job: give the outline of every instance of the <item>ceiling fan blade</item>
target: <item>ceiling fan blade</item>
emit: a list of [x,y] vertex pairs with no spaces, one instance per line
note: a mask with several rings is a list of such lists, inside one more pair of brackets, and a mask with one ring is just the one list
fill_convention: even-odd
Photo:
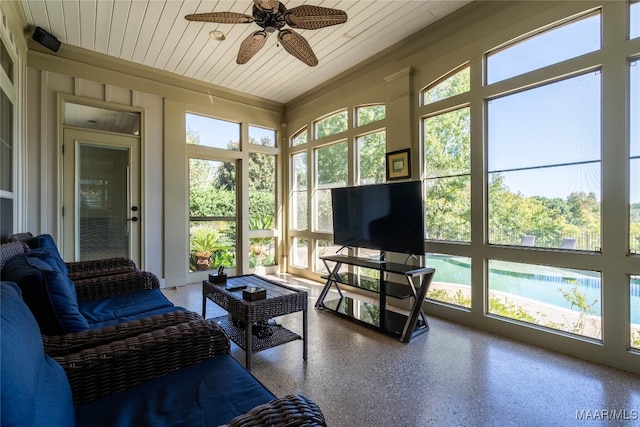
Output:
[[264,10],[276,12],[278,10],[280,1],[276,0],[254,0],[254,3],[259,7]]
[[236,63],[239,64],[245,64],[265,45],[268,34],[264,31],[256,31],[250,35],[242,42],[237,56]]
[[186,15],[184,19],[191,21],[200,21],[218,23],[232,24],[243,23],[251,23],[255,20],[252,16],[234,12],[212,12],[210,13],[203,13]]
[[329,26],[341,24],[347,21],[347,13],[341,10],[309,5],[302,5],[288,9],[288,14],[285,14],[285,19],[288,25],[294,28],[303,29],[308,29],[312,30],[322,28]]
[[278,39],[286,51],[309,66],[314,66],[318,64],[318,60],[307,40],[299,34],[289,29],[284,29],[278,35]]

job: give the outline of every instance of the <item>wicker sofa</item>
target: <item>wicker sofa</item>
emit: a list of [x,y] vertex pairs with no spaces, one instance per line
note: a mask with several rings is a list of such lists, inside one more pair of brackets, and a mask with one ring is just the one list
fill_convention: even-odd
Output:
[[234,426],[325,426],[325,420],[318,406],[305,396],[293,395],[277,398],[229,355],[229,342],[215,322],[200,319],[144,333],[96,347],[52,358],[44,352],[37,323],[21,297],[20,289],[14,282],[0,282],[1,388],[2,425],[29,426],[190,426],[215,426],[223,424]]
[[[0,270],[3,280],[16,282],[21,288],[24,300],[34,314],[43,334],[49,336],[85,332],[84,337],[95,336],[86,332],[155,316],[165,315],[163,321],[168,324],[190,320],[196,313],[175,313],[187,311],[171,303],[159,289],[159,280],[153,273],[138,270],[132,262],[125,260],[116,267],[112,260],[77,263],[64,263],[51,236],[44,234],[25,241],[14,241],[0,246],[1,261]],[[155,317],[151,325],[159,320]]]

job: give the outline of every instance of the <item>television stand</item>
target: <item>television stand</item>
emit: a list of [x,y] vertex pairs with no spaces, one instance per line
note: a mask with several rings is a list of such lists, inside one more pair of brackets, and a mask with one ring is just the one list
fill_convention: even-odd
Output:
[[[397,263],[378,261],[345,255],[329,255],[320,257],[329,273],[325,278],[326,283],[315,305],[317,309],[327,309],[342,316],[398,337],[404,343],[409,343],[412,337],[429,330],[429,325],[421,305],[428,291],[435,269],[426,267],[419,267]],[[345,296],[339,285],[347,285],[372,291],[378,293],[378,304],[371,304],[355,298]],[[387,296],[399,299],[414,299],[408,315],[387,309]],[[379,278],[368,278],[350,273],[339,273],[343,264],[371,269],[379,271]],[[388,273],[404,275],[406,283],[389,282],[386,277]],[[332,300],[324,301],[333,285],[338,292],[339,298]],[[331,269],[329,262],[335,263]]]

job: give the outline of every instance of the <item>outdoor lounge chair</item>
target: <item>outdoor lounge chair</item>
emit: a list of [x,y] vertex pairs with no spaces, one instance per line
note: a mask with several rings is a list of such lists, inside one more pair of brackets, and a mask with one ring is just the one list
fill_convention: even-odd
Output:
[[532,235],[523,235],[521,239],[521,246],[535,246],[535,244],[536,236]]

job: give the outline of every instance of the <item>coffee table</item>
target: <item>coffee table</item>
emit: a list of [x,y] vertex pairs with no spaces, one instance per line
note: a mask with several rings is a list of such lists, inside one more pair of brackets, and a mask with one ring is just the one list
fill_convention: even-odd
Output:
[[[270,348],[292,341],[302,339],[303,343],[303,359],[307,360],[308,347],[307,342],[307,291],[293,288],[256,275],[243,275],[228,278],[226,283],[215,284],[207,280],[202,281],[203,301],[202,314],[206,319],[206,301],[209,299],[227,311],[229,314],[214,318],[223,328],[231,340],[245,351],[246,359],[245,367],[250,371],[252,354]],[[303,316],[303,331],[301,336],[279,325],[271,326],[272,336],[261,338],[254,336],[252,332],[253,322],[264,321],[280,316],[301,311]],[[242,289],[231,290],[227,289],[238,286],[259,287],[266,290],[266,298],[252,301],[244,300]],[[231,318],[244,324],[244,328],[235,325]]]

